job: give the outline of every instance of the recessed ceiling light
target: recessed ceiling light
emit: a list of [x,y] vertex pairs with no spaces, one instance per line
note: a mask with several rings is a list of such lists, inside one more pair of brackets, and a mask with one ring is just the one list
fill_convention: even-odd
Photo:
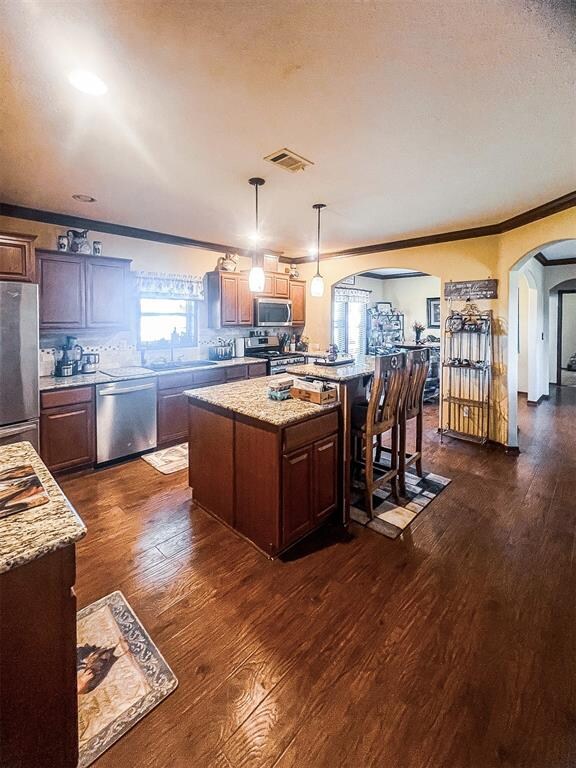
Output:
[[93,197],[88,195],[82,194],[75,194],[71,196],[73,197],[72,198],[78,201],[88,203],[96,202],[96,198]]
[[71,71],[68,75],[68,80],[74,87],[83,92],[92,95],[103,95],[107,93],[108,87],[105,82],[92,72],[86,70],[79,69]]

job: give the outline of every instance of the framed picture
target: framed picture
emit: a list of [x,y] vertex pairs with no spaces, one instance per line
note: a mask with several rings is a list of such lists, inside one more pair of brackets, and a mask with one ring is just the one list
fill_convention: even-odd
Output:
[[339,283],[339,285],[354,286],[355,284],[355,275],[353,275],[342,279]]
[[440,297],[436,298],[427,298],[427,326],[430,328],[440,328]]
[[381,313],[386,313],[388,314],[392,312],[392,303],[390,302],[377,302],[376,307],[377,307],[377,311]]

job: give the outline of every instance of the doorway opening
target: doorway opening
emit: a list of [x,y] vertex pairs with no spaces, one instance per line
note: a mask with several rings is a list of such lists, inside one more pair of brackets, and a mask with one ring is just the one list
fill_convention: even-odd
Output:
[[557,383],[561,386],[571,386],[576,387],[576,289],[558,291],[557,342]]

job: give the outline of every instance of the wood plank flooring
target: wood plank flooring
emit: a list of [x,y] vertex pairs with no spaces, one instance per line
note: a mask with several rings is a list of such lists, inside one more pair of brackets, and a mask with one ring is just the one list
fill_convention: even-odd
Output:
[[350,540],[345,541],[325,530],[281,561],[269,561],[190,502],[185,472],[165,477],[141,460],[61,481],[64,490],[87,523],[89,535],[78,547],[77,594],[80,608],[114,590],[121,589],[179,678],[179,689],[98,760],[98,768],[339,768],[498,768],[565,768],[576,765],[576,582],[575,575],[576,461],[576,388],[553,389],[553,399],[533,409],[520,405],[522,454],[517,458],[452,440],[440,446],[432,411],[427,418],[424,468],[453,478],[447,490],[420,514],[407,536],[395,542],[352,524]]

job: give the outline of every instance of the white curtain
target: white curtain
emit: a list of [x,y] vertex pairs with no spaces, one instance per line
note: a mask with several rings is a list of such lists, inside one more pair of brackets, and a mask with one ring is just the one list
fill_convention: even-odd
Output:
[[137,291],[140,296],[160,298],[174,298],[204,300],[203,282],[201,277],[182,274],[138,271],[134,273]]

